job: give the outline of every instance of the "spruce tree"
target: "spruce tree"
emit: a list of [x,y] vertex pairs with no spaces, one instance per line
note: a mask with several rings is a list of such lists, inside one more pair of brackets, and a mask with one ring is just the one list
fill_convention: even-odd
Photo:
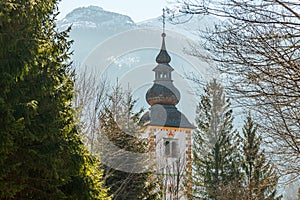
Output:
[[71,43],[67,38],[69,31],[57,32],[55,25],[55,11],[58,1],[40,0],[34,1],[20,0],[6,0],[0,2],[0,89],[0,195],[0,199],[108,199],[107,190],[102,187],[103,183],[98,163],[85,149],[78,135],[79,131],[75,125],[72,106],[73,84],[73,77],[70,70],[69,51]]
[[267,161],[263,150],[261,150],[261,142],[262,138],[257,133],[257,125],[253,121],[249,113],[246,119],[242,131],[243,135],[242,139],[243,159],[242,165],[244,172],[244,183],[246,198],[244,199],[251,200],[255,200],[266,199],[270,200],[281,199],[281,197],[276,197],[276,189],[278,181],[278,177],[272,165]]
[[[104,135],[110,142],[118,148],[111,148],[102,143],[101,158],[106,160],[104,164],[108,164],[104,167],[105,171],[105,180],[106,186],[110,188],[110,194],[112,194],[116,200],[123,200],[132,199],[136,200],[141,199],[153,200],[160,199],[160,194],[158,182],[154,177],[152,172],[139,173],[139,170],[143,170],[148,164],[138,155],[146,152],[147,148],[147,141],[141,139],[143,132],[139,123],[142,110],[135,112],[134,108],[136,101],[132,99],[132,94],[128,91],[124,91],[118,84],[113,90],[111,95],[109,95],[109,102],[101,116],[101,130],[102,136],[98,139],[103,140]],[[135,154],[137,156],[128,155],[127,152]],[[109,165],[107,160],[112,160],[111,165]]]
[[192,198],[197,199],[235,199],[239,192],[238,190],[239,180],[241,176],[239,170],[239,164],[240,157],[238,153],[238,136],[237,132],[233,127],[233,118],[229,100],[225,95],[222,86],[214,79],[205,87],[205,94],[201,95],[200,101],[197,110],[196,120],[197,128],[193,136],[193,176],[192,174],[193,189]]

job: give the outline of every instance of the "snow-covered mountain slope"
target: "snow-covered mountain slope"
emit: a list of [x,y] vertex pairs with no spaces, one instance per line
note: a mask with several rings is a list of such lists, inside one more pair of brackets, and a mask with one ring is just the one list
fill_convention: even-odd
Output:
[[[121,29],[125,30],[130,28],[135,27],[135,24],[129,16],[119,14],[103,10],[103,8],[95,6],[90,6],[88,7],[83,7],[74,9],[73,11],[66,15],[66,17],[58,22],[58,25],[62,28],[69,27],[72,23],[72,27],[74,30],[79,29],[97,29],[109,31],[117,31]],[[114,26],[117,25],[119,26]]]
[[72,28],[70,33],[70,37],[74,42],[73,47],[74,53],[73,60],[77,63],[81,63],[91,50],[98,44],[108,38],[118,33],[136,28],[136,25],[130,17],[116,13],[110,12],[104,10],[100,7],[94,6],[90,6],[88,7],[83,7],[75,9],[68,14],[62,19],[57,21],[57,25],[60,30],[67,29],[70,25]]

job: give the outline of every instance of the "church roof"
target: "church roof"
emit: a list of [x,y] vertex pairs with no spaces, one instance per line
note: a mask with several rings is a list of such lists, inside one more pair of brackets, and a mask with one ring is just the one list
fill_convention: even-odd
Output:
[[151,108],[149,112],[145,113],[145,114],[141,120],[143,124],[147,124],[149,126],[174,127],[177,128],[188,128],[192,129],[195,128],[188,120],[184,114],[177,110],[177,108],[173,105],[168,105],[156,104],[151,107]]

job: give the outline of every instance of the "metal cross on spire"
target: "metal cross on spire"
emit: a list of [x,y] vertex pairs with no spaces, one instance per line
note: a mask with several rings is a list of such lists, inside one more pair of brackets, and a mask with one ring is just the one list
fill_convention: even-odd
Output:
[[166,11],[164,7],[163,9],[163,13],[162,17],[163,21],[163,33],[165,33],[165,11]]

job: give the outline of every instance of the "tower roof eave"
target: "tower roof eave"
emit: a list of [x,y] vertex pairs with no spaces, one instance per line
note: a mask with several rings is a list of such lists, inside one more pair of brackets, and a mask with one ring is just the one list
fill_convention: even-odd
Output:
[[175,70],[167,63],[160,63],[151,71],[161,71],[170,72]]

